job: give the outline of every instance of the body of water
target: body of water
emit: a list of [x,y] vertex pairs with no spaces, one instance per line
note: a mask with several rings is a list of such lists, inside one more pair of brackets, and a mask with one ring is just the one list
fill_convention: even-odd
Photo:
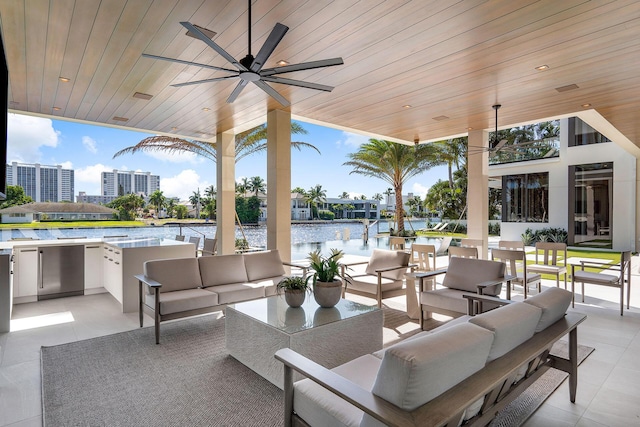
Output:
[[[366,243],[363,239],[365,227],[361,222],[331,223],[322,222],[316,223],[292,224],[292,259],[304,259],[309,252],[319,249],[324,253],[328,253],[330,248],[338,248],[348,254],[361,255],[369,255],[374,248],[388,248],[388,237],[375,238],[376,233],[388,232],[390,223],[385,221],[369,227],[369,238]],[[216,225],[201,224],[184,226],[172,225],[141,227],[79,228],[6,229],[0,230],[0,241],[9,241],[13,239],[28,238],[40,240],[55,240],[59,238],[76,238],[80,237],[93,238],[116,237],[125,236],[133,238],[146,238],[150,237],[172,239],[179,234],[201,237],[201,246],[203,237],[215,237]],[[243,232],[251,247],[266,248],[266,226],[252,226],[236,227],[236,238],[243,238]],[[439,245],[439,239],[419,237],[415,242]],[[425,220],[420,221],[410,221],[415,230],[426,227]],[[410,229],[409,223],[404,227]]]

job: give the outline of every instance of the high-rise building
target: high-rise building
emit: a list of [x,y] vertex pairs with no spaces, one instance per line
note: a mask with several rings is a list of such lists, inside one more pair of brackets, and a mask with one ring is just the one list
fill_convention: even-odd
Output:
[[59,202],[66,201],[73,202],[74,196],[74,169],[63,169],[61,165],[51,166],[37,164],[24,164],[12,161],[11,165],[6,165],[6,179],[7,185],[16,185],[21,186],[24,190],[26,195],[31,197],[36,202]]
[[150,172],[120,171],[114,169],[112,172],[102,172],[101,178],[101,195],[106,196],[120,196],[128,194],[139,194],[147,197],[155,191],[160,189],[160,178],[157,174],[152,176]]

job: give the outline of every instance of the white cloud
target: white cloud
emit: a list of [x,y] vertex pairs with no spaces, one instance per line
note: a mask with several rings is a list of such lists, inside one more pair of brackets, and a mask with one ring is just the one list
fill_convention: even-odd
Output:
[[205,188],[212,184],[205,181],[203,181],[196,171],[192,169],[182,170],[178,175],[167,178],[161,178],[160,185],[160,189],[166,197],[178,197],[182,200],[186,200],[190,196],[199,188],[202,195]]
[[76,169],[74,173],[75,187],[76,192],[83,191],[90,195],[99,195],[101,191],[101,173],[105,171],[113,171],[113,167],[98,163],[94,165],[89,165],[85,167]]
[[70,161],[67,161],[60,163],[63,169],[73,169],[73,163]]
[[336,142],[337,145],[351,146],[357,148],[361,145],[369,141],[370,138],[366,136],[343,131],[341,135],[341,139]]
[[60,132],[54,129],[52,120],[48,119],[24,115],[12,114],[8,114],[7,144],[8,158],[8,162],[15,161],[29,163],[36,163],[40,161],[42,154],[39,147],[56,147],[60,141]]
[[412,186],[412,191],[414,195],[418,195],[420,196],[423,201],[430,187],[426,187],[419,183],[414,183]]
[[82,143],[88,151],[94,154],[96,154],[98,150],[97,149],[97,143],[95,140],[88,136],[83,136],[82,139]]

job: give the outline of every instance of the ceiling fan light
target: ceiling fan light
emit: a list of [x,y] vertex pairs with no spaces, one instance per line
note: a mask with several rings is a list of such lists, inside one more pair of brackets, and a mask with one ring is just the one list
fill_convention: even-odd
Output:
[[284,66],[289,65],[289,62],[284,60],[280,60],[275,64],[278,66]]
[[547,65],[541,65],[534,68],[537,70],[540,71],[548,70],[550,67]]

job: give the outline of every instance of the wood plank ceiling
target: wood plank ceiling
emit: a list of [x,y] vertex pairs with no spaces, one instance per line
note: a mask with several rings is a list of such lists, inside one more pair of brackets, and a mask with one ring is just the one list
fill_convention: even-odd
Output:
[[[493,129],[494,121],[493,103],[501,103],[500,127],[594,109],[637,146],[640,142],[640,2],[632,0],[459,0],[305,0],[257,0],[253,2],[252,51],[256,53],[277,21],[291,28],[264,67],[274,67],[279,59],[295,63],[341,56],[345,65],[293,73],[283,76],[337,87],[330,93],[276,84],[271,85],[291,102],[290,111],[294,117],[385,137],[399,142],[427,141],[465,133],[470,129]],[[140,57],[145,53],[229,68],[230,64],[199,40],[187,36],[179,21],[188,21],[216,32],[214,41],[238,60],[247,54],[247,2],[243,0],[1,0],[0,23],[9,69],[9,108],[15,111],[213,141],[217,132],[229,130],[240,131],[264,122],[268,110],[283,108],[254,85],[249,85],[232,105],[224,102],[237,83],[235,79],[174,89],[171,84],[220,76],[220,72]],[[149,101],[132,97],[136,92],[153,95]],[[548,65],[547,71],[535,70],[539,65]],[[574,84],[574,90],[556,90]]]

